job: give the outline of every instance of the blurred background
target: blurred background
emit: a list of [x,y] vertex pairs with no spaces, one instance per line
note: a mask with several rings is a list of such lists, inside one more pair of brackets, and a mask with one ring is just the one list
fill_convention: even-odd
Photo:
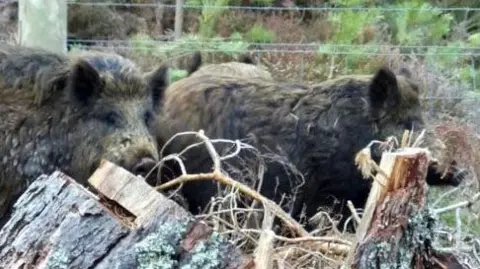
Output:
[[[115,51],[132,59],[147,70],[168,59],[175,68],[171,74],[173,80],[177,80],[186,74],[184,68],[192,52],[200,49],[206,62],[221,62],[233,59],[240,54],[247,52],[268,68],[277,80],[286,80],[309,84],[347,74],[370,74],[381,65],[388,64],[394,71],[406,65],[426,89],[423,98],[431,122],[450,120],[457,123],[462,122],[477,130],[479,125],[480,55],[480,1],[472,0],[427,0],[383,1],[339,0],[335,1],[305,0],[130,0],[105,1],[81,0],[74,1],[51,0],[50,5],[66,3],[67,15],[51,13],[56,7],[45,7],[44,19],[48,16],[53,21],[58,14],[58,20],[66,19],[67,32],[64,38],[69,50],[88,49]],[[20,1],[4,0],[0,2],[0,40],[19,41],[19,1],[32,6],[39,1],[25,0]],[[46,31],[41,35],[54,35],[53,31]]]

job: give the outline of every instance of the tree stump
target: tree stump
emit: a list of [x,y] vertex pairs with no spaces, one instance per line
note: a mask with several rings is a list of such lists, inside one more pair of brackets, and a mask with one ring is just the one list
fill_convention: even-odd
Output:
[[[384,153],[380,167],[386,169],[385,173],[389,176],[383,188],[379,187],[379,183],[375,183],[366,206],[366,214],[362,219],[357,235],[358,242],[353,253],[353,262],[350,268],[359,269],[400,268],[423,269],[459,269],[464,267],[450,253],[439,253],[432,247],[434,222],[429,213],[426,202],[427,192],[426,176],[428,168],[428,156],[425,150],[417,148],[408,148],[402,151],[393,153]],[[378,175],[376,180],[381,180],[382,175]]]
[[215,233],[204,224],[196,220],[178,205],[156,191],[141,179],[105,160],[89,181],[101,194],[95,195],[69,177],[57,171],[49,176],[44,175],[38,178],[16,202],[10,219],[0,231],[0,268],[118,268],[255,268],[252,259],[243,255],[231,244]]

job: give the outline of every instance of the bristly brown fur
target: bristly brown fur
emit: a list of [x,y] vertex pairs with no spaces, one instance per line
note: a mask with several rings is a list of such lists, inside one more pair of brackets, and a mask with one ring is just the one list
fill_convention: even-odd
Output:
[[[302,208],[306,205],[306,216],[310,217],[317,212],[318,206],[333,205],[333,196],[345,203],[348,198],[358,207],[362,207],[366,200],[371,182],[362,178],[354,163],[355,154],[373,140],[383,140],[392,135],[400,137],[406,128],[418,130],[424,126],[417,86],[410,78],[394,74],[387,68],[382,68],[374,75],[360,75],[346,76],[323,82],[311,87],[236,76],[199,74],[173,83],[165,92],[162,108],[163,113],[156,131],[160,145],[177,132],[204,130],[206,135],[211,138],[238,139],[255,138],[248,142],[263,152],[272,151],[289,159],[303,174],[306,181],[301,192],[295,195],[296,203],[285,209],[291,211],[294,217],[299,218]],[[279,203],[283,194],[292,197],[292,183],[282,167],[273,164],[268,166],[264,180],[263,194]],[[207,181],[184,185],[183,190],[193,213],[198,213],[197,208],[203,208],[215,192],[214,186]],[[207,154],[198,150],[186,155],[189,172],[198,173],[210,171],[211,167]],[[179,141],[167,148],[167,153],[178,152],[192,141]],[[373,150],[373,158],[378,162],[382,152],[377,148]],[[345,204],[339,211],[348,214]],[[430,179],[430,184],[438,184]]]
[[188,75],[189,75],[197,71],[201,66],[203,61],[202,60],[201,53],[200,51],[196,51],[193,55],[189,65],[187,69]]
[[117,54],[92,51],[83,51],[76,54],[72,54],[72,59],[68,66],[64,66],[67,70],[71,70],[73,66],[77,64],[78,60],[81,60],[86,62],[96,70],[101,76],[101,77],[109,87],[105,87],[101,94],[104,96],[114,96],[118,98],[120,93],[130,99],[133,95],[142,98],[146,98],[149,93],[146,83],[142,76],[143,75],[135,63]]
[[243,54],[238,57],[238,62],[249,64],[255,65],[258,63],[255,60],[248,55],[247,54]]
[[205,75],[222,76],[239,76],[247,78],[256,79],[260,79],[273,80],[271,73],[263,66],[259,65],[248,56],[246,55],[241,55],[238,61],[227,62],[223,63],[210,64],[202,65],[201,53],[197,52],[193,56],[189,69],[189,76],[201,76]]
[[132,62],[118,55],[95,52],[83,53],[69,57],[48,52],[43,50],[2,44],[0,56],[0,112],[3,119],[0,124],[0,175],[0,220],[9,209],[11,204],[25,189],[28,184],[42,174],[47,174],[57,169],[66,173],[81,183],[85,183],[88,177],[103,158],[115,163],[137,174],[145,175],[147,168],[152,168],[158,158],[157,145],[150,132],[159,101],[160,94],[165,86],[166,66],[160,66],[150,77],[145,77]]

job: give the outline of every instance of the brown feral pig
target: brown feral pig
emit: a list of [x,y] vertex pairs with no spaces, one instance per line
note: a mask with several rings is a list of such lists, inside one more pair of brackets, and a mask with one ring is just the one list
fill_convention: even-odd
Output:
[[[212,138],[237,139],[253,138],[245,141],[263,152],[271,151],[287,158],[303,174],[304,182],[298,193],[293,193],[292,183],[281,165],[268,165],[264,176],[262,193],[277,202],[285,195],[295,199],[294,205],[284,206],[297,220],[304,209],[307,218],[313,217],[320,206],[334,206],[334,197],[342,203],[342,209],[334,211],[349,215],[344,203],[350,199],[356,207],[364,207],[372,181],[364,179],[354,163],[355,155],[373,140],[384,140],[390,136],[401,137],[406,129],[420,130],[425,126],[419,98],[420,88],[408,75],[396,75],[387,68],[381,68],[373,75],[358,75],[346,76],[320,83],[313,87],[305,87],[291,84],[229,76],[193,76],[174,83],[166,90],[162,99],[162,114],[159,118],[157,131],[158,140],[161,145],[176,132],[204,130],[206,135]],[[185,184],[183,190],[191,211],[195,213],[204,208],[216,191],[216,185],[204,181]],[[212,168],[212,163],[206,152],[199,150],[187,152],[185,163],[189,173],[209,172]],[[456,175],[440,180],[438,171],[430,170],[427,182],[433,185],[458,184]],[[193,141],[177,140],[163,154],[177,153]],[[379,161],[381,154],[378,148],[372,151],[374,160]]]
[[193,59],[187,72],[192,76],[196,77],[205,75],[214,76],[240,76],[245,78],[256,79],[273,80],[273,78],[269,71],[264,67],[256,63],[252,58],[245,54],[240,55],[238,60],[229,62],[202,65],[202,60],[200,52],[195,52]]
[[158,159],[158,151],[156,142],[149,131],[158,109],[160,93],[166,85],[167,67],[161,66],[146,79],[136,66],[130,61],[118,55],[96,52],[82,53],[69,57],[48,52],[43,50],[2,44],[0,50],[0,219],[11,209],[12,204],[31,182],[42,174],[48,174],[58,169],[84,184],[103,158],[122,166],[132,172],[143,176],[153,168]]

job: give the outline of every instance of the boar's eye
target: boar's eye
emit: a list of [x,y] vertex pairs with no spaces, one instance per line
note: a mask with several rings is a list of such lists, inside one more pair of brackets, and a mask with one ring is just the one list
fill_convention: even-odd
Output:
[[103,115],[103,121],[107,124],[113,126],[115,126],[118,122],[119,117],[118,114],[112,111]]
[[153,116],[151,112],[150,111],[146,111],[143,116],[144,123],[148,126],[150,126],[151,122],[153,118]]

